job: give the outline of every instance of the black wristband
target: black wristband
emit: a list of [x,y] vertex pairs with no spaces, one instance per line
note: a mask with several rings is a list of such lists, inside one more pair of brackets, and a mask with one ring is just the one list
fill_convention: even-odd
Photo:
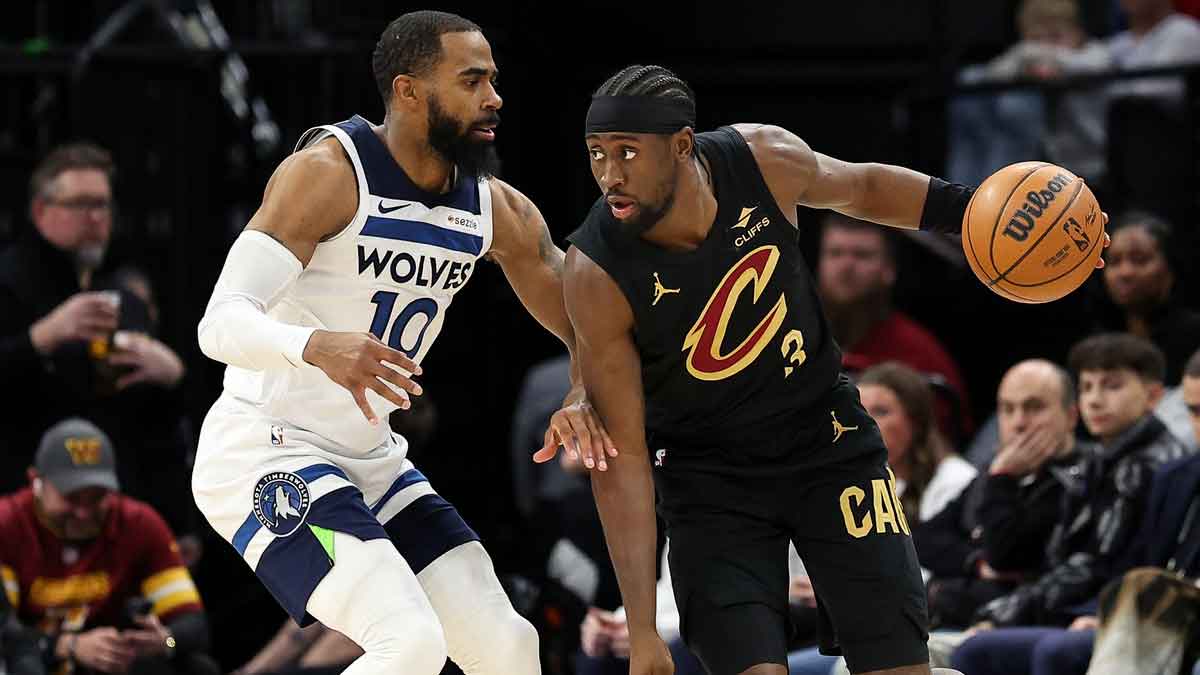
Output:
[[936,177],[931,177],[920,223],[920,230],[948,234],[961,234],[967,207],[976,188],[954,183],[948,183]]

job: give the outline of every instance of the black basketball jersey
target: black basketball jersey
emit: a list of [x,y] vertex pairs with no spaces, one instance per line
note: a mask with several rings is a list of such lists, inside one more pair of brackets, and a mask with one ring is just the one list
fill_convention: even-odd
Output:
[[779,209],[744,138],[730,126],[696,135],[697,148],[710,167],[718,211],[707,238],[693,251],[672,251],[654,245],[623,229],[601,197],[569,240],[614,279],[632,307],[635,322],[634,339],[641,358],[647,428],[652,451],[659,446],[683,446],[693,459],[712,457],[725,464],[783,460],[798,450],[794,440],[807,436],[800,429],[830,424],[829,411],[811,409],[838,385],[842,361],[816,294],[813,278],[797,244],[797,232]]

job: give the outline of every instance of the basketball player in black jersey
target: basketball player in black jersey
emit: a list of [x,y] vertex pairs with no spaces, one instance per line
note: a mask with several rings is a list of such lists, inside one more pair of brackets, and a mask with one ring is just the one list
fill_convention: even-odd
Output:
[[822,614],[821,643],[826,651],[841,649],[853,673],[928,673],[925,589],[880,432],[841,370],[841,360],[796,240],[796,205],[832,209],[853,217],[902,228],[958,232],[972,191],[898,166],[847,163],[818,153],[786,129],[760,124],[742,124],[694,134],[695,103],[689,86],[661,66],[630,66],[609,79],[595,94],[587,118],[586,143],[594,176],[603,193],[571,240],[564,271],[564,291],[588,394],[620,451],[592,481],[628,615],[633,675],[671,673],[669,652],[655,632],[655,487],[670,542],[670,568],[685,641],[714,675],[784,675],[786,666],[789,539],[794,542],[810,574]]

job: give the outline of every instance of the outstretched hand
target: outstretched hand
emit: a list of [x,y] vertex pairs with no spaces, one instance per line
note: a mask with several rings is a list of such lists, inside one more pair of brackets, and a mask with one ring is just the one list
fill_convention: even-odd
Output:
[[[1102,216],[1104,221],[1104,226],[1105,230],[1104,237],[1103,248],[1108,248],[1111,243],[1111,238],[1107,232],[1107,228],[1109,221],[1109,217],[1106,212],[1102,212]],[[1096,269],[1103,269],[1106,264],[1104,259],[1102,256],[1096,260]]]
[[532,455],[535,462],[542,463],[552,460],[556,455],[560,446],[564,448],[572,460],[580,459],[587,469],[597,468],[602,471],[607,470],[607,457],[616,457],[618,452],[598,414],[586,399],[565,406],[552,416],[544,437],[544,446]]

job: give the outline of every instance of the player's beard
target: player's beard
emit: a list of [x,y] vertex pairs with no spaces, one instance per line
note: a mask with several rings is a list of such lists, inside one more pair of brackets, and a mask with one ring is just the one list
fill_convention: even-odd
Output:
[[632,236],[639,236],[648,231],[661,220],[674,204],[675,194],[675,188],[677,181],[677,171],[663,183],[664,196],[661,203],[653,206],[637,201],[638,211],[632,218],[618,221],[623,231]]
[[[461,173],[474,178],[485,178],[493,176],[499,171],[500,161],[493,141],[474,141],[471,136],[471,125],[465,125],[446,113],[435,96],[429,96],[428,108],[429,143],[433,149],[455,165]],[[474,122],[478,124],[494,125],[499,123],[499,114],[494,112],[488,117]]]

